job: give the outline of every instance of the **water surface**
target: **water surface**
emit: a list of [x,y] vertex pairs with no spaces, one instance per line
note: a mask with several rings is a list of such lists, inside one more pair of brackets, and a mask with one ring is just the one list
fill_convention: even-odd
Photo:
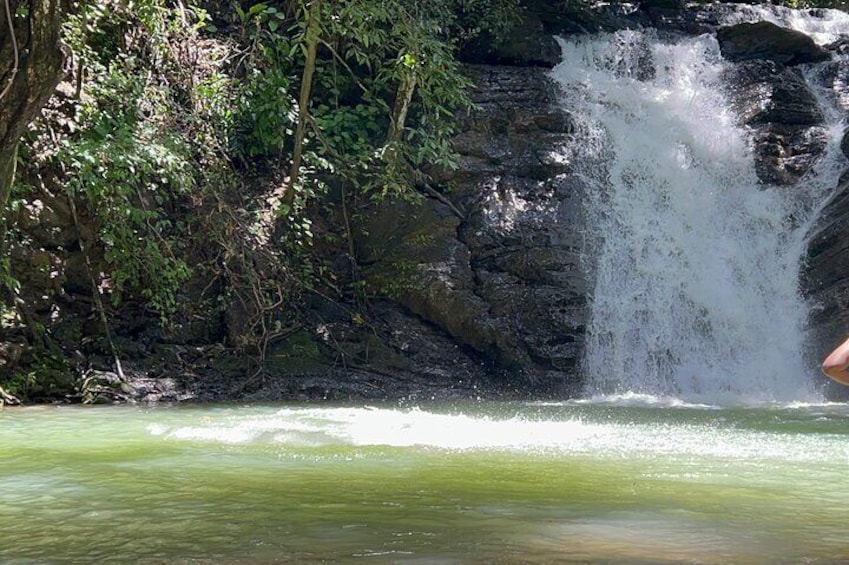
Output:
[[849,477],[849,409],[844,405],[792,405],[728,408],[621,400],[576,403],[480,403],[392,406],[221,405],[149,408],[119,407],[46,407],[0,411],[0,522],[2,563],[272,563],[295,562],[444,563],[837,563],[849,561]]

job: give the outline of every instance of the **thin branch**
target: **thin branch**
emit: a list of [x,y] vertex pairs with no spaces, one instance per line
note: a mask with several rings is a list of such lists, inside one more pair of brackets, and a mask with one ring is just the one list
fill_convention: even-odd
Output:
[[84,242],[82,231],[73,197],[69,190],[67,195],[78,238],[80,249],[84,255],[85,261],[96,306],[102,322],[104,326],[104,331],[115,361],[116,371],[118,376],[122,381],[126,380],[122,367],[118,350],[113,340],[105,309],[100,296],[100,291],[95,279],[94,272],[88,251],[88,247]]
[[291,207],[294,201],[295,191],[301,164],[306,125],[309,114],[309,106],[314,70],[315,72],[317,45],[320,39],[320,0],[313,0],[308,11],[308,20],[306,32],[306,59],[301,82],[298,111],[298,122],[295,133],[293,154],[288,186],[283,198],[283,202]]
[[465,215],[459,210],[457,206],[446,197],[434,189],[429,185],[425,183],[421,183],[420,185],[428,195],[436,199],[447,206],[459,219],[464,220],[466,219]]
[[13,65],[7,85],[0,94],[0,101],[4,98],[12,86],[19,70],[19,55],[17,39],[15,33],[10,5],[10,0],[4,0],[6,14],[8,27],[13,50]]
[[330,50],[331,54],[342,64],[351,76],[351,77],[364,93],[369,94],[370,92],[368,88],[360,81],[356,74],[342,57],[338,53],[333,46],[329,44],[326,40],[319,39],[319,42]]

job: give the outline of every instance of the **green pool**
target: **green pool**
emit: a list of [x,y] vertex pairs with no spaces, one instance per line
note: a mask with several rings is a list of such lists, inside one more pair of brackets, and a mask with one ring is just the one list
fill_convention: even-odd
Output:
[[344,563],[849,563],[849,406],[838,404],[720,408],[620,398],[610,403],[460,403],[411,406],[225,405],[162,407],[46,407],[0,410],[0,563]]

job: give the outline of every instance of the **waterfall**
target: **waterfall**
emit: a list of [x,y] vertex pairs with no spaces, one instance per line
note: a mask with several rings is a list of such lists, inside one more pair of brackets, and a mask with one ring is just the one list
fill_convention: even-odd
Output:
[[564,107],[577,121],[575,138],[564,151],[585,188],[587,227],[585,253],[592,288],[584,367],[588,396],[633,393],[710,402],[759,402],[818,399],[812,368],[804,360],[806,307],[798,288],[798,272],[805,248],[804,238],[814,214],[837,183],[839,135],[832,135],[826,154],[798,187],[766,187],[756,176],[751,141],[730,108],[723,79],[724,62],[712,35],[662,41],[650,31],[622,31],[561,42],[564,61],[551,72],[562,88]]

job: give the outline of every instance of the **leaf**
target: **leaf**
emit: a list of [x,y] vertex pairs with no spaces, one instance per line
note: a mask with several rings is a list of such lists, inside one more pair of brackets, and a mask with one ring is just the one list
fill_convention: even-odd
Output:
[[255,4],[249,8],[248,13],[247,11],[248,16],[255,16],[261,13],[266,11],[268,8],[267,4],[261,2],[256,4]]
[[417,63],[417,59],[413,55],[409,53],[405,53],[401,58],[401,64],[407,68],[411,68],[415,67]]

